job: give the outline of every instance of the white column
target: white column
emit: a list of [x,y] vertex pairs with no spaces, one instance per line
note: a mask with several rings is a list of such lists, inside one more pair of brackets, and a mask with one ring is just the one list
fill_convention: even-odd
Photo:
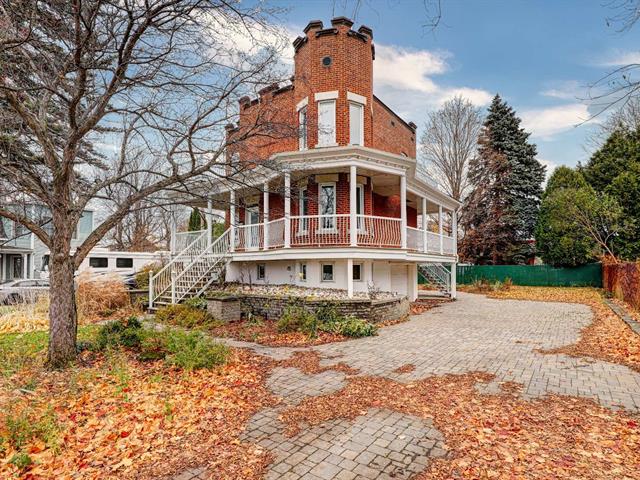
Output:
[[284,248],[290,248],[291,238],[291,221],[290,217],[291,209],[291,180],[289,172],[285,172],[284,177],[284,196],[285,194],[284,203],[284,214],[285,218],[284,222]]
[[450,288],[450,292],[451,298],[455,299],[457,294],[457,287],[456,289],[457,281],[457,263],[452,261],[451,266],[451,274],[450,279],[451,283]]
[[263,186],[263,249],[268,250],[268,238],[269,207],[269,183],[265,182]]
[[176,251],[176,235],[177,229],[176,210],[176,206],[172,205],[170,208],[171,223],[170,227],[171,229],[170,244],[170,248],[171,256],[175,255]]
[[423,252],[426,253],[428,252],[427,245],[427,222],[428,224],[427,215],[427,201],[426,197],[422,197],[422,225],[423,247]]
[[407,267],[408,275],[408,282],[407,289],[408,297],[410,301],[415,301],[418,297],[418,285],[417,264],[413,263]]
[[440,252],[441,256],[444,252],[443,251],[443,220],[442,209],[442,205],[438,205],[438,219],[439,227],[440,247]]
[[207,227],[207,244],[210,249],[212,243],[213,227],[212,203],[212,198],[208,198],[207,203],[206,219]]
[[350,168],[350,227],[350,246],[357,246],[357,188],[356,190],[357,182],[357,170],[355,165],[351,165]]
[[0,282],[4,282],[5,278],[5,256],[7,255],[1,254],[0,255]]
[[23,279],[27,279],[28,277],[28,255],[23,253],[22,258],[23,266],[22,264],[23,270]]
[[457,228],[457,218],[458,210],[453,208],[452,213],[452,227],[453,247],[453,251],[457,258],[457,233],[458,235]]
[[401,248],[406,249],[407,247],[407,216],[406,203],[407,199],[406,194],[406,176],[404,173],[400,178],[400,187],[401,227]]
[[353,298],[353,260],[352,258],[348,258],[347,263],[347,286],[348,298]]
[[235,250],[236,237],[235,233],[236,215],[236,209],[235,202],[236,204],[235,191],[231,189],[229,193],[230,198],[229,202],[230,206],[229,205],[230,213],[230,241],[229,239],[230,252],[234,252]]

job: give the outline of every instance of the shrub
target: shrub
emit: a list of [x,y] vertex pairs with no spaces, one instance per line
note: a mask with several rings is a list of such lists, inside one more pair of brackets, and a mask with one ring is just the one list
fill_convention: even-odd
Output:
[[203,327],[211,327],[216,326],[219,322],[206,311],[192,306],[185,303],[185,304],[170,305],[161,309],[156,312],[156,320],[165,323],[186,328]]
[[205,298],[201,297],[192,297],[185,301],[184,304],[196,309],[206,310],[207,306],[207,301]]
[[283,333],[299,331],[307,334],[311,336],[316,336],[318,328],[318,320],[317,316],[313,314],[300,305],[294,304],[287,306],[282,316],[278,321],[276,326],[279,332]]
[[87,273],[81,273],[77,279],[76,300],[79,319],[84,322],[111,316],[116,312],[123,312],[130,315],[132,308],[128,290],[119,276],[115,275],[97,279],[92,277]]
[[338,331],[336,332],[345,336],[359,338],[359,337],[372,336],[376,335],[377,331],[377,327],[373,324],[364,320],[356,318],[344,317],[337,325]]
[[20,470],[23,470],[33,464],[33,461],[29,455],[22,452],[20,452],[13,455],[9,462],[10,463]]
[[149,273],[151,272],[156,273],[163,268],[164,265],[161,263],[151,263],[142,267],[135,275],[136,287],[139,289],[148,289],[149,285]]
[[135,317],[130,317],[126,320],[121,320],[109,322],[103,325],[98,332],[96,336],[96,349],[103,350],[108,347],[122,346],[128,348],[136,348],[140,346],[144,334],[140,321]]
[[174,330],[167,332],[166,339],[166,347],[167,355],[165,359],[167,363],[174,365],[188,371],[205,368],[209,368],[226,363],[230,354],[230,350],[227,346],[215,341],[199,332],[185,332]]

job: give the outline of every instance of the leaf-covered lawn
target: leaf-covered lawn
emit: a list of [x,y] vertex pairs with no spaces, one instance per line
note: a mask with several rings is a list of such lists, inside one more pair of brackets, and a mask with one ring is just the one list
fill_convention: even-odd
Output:
[[[200,370],[188,373],[167,366],[161,362],[140,362],[127,352],[115,350],[104,355],[85,352],[77,366],[62,372],[44,371],[42,361],[48,334],[40,333],[0,336],[0,361],[4,367],[9,363],[13,368],[3,368],[0,389],[0,478],[8,478],[18,473],[17,462],[26,454],[33,464],[22,471],[26,478],[71,478],[74,473],[81,478],[153,478],[171,473],[179,473],[187,467],[207,465],[216,478],[258,478],[269,457],[263,450],[237,440],[244,424],[252,413],[275,401],[264,386],[265,376],[271,367],[269,360],[236,350],[230,363],[215,370]],[[81,338],[91,336],[91,331],[85,328],[81,330]]]

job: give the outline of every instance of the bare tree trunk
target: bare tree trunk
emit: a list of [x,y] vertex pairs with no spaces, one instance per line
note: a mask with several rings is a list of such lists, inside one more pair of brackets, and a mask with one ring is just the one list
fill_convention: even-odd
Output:
[[[67,228],[63,228],[63,232],[54,233],[54,241],[51,247],[50,274],[50,297],[49,320],[50,332],[47,364],[52,368],[63,368],[76,359],[77,350],[76,346],[77,330],[77,314],[74,281],[74,261],[70,254],[70,242],[71,234],[66,232]],[[59,223],[54,220],[54,224]]]

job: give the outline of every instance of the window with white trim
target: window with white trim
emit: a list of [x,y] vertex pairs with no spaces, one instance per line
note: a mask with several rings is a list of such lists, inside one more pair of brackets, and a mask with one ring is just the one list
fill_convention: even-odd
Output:
[[302,187],[299,191],[299,215],[302,217],[300,227],[300,233],[306,233],[308,230],[308,225],[309,219],[306,217],[309,215],[308,192],[307,187]]
[[318,146],[321,147],[332,146],[336,144],[336,104],[335,100],[323,100],[318,102]]
[[361,184],[357,184],[356,189],[356,205],[357,225],[357,229],[361,232],[363,229],[363,222],[364,218],[362,217],[364,214],[364,186]]
[[308,147],[308,127],[307,129],[308,121],[308,109],[306,105],[300,109],[298,113],[299,129],[299,150],[306,150]]
[[263,263],[259,263],[261,264],[257,264],[257,280],[264,280],[266,275],[266,265]]
[[307,264],[305,263],[300,263],[299,266],[299,277],[300,281],[305,282],[307,281]]
[[352,279],[355,281],[361,281],[363,280],[362,275],[363,277],[363,265],[359,263],[354,263],[353,266]]
[[332,263],[323,263],[321,266],[321,281],[324,282],[330,282],[334,281],[334,264]]
[[349,114],[350,136],[349,144],[354,145],[363,145],[363,138],[364,134],[363,130],[364,126],[364,107],[362,104],[354,102],[349,102]]
[[320,202],[321,228],[326,229],[334,229],[336,220],[335,216],[336,212],[336,184],[332,182],[330,183],[323,183],[319,184]]

